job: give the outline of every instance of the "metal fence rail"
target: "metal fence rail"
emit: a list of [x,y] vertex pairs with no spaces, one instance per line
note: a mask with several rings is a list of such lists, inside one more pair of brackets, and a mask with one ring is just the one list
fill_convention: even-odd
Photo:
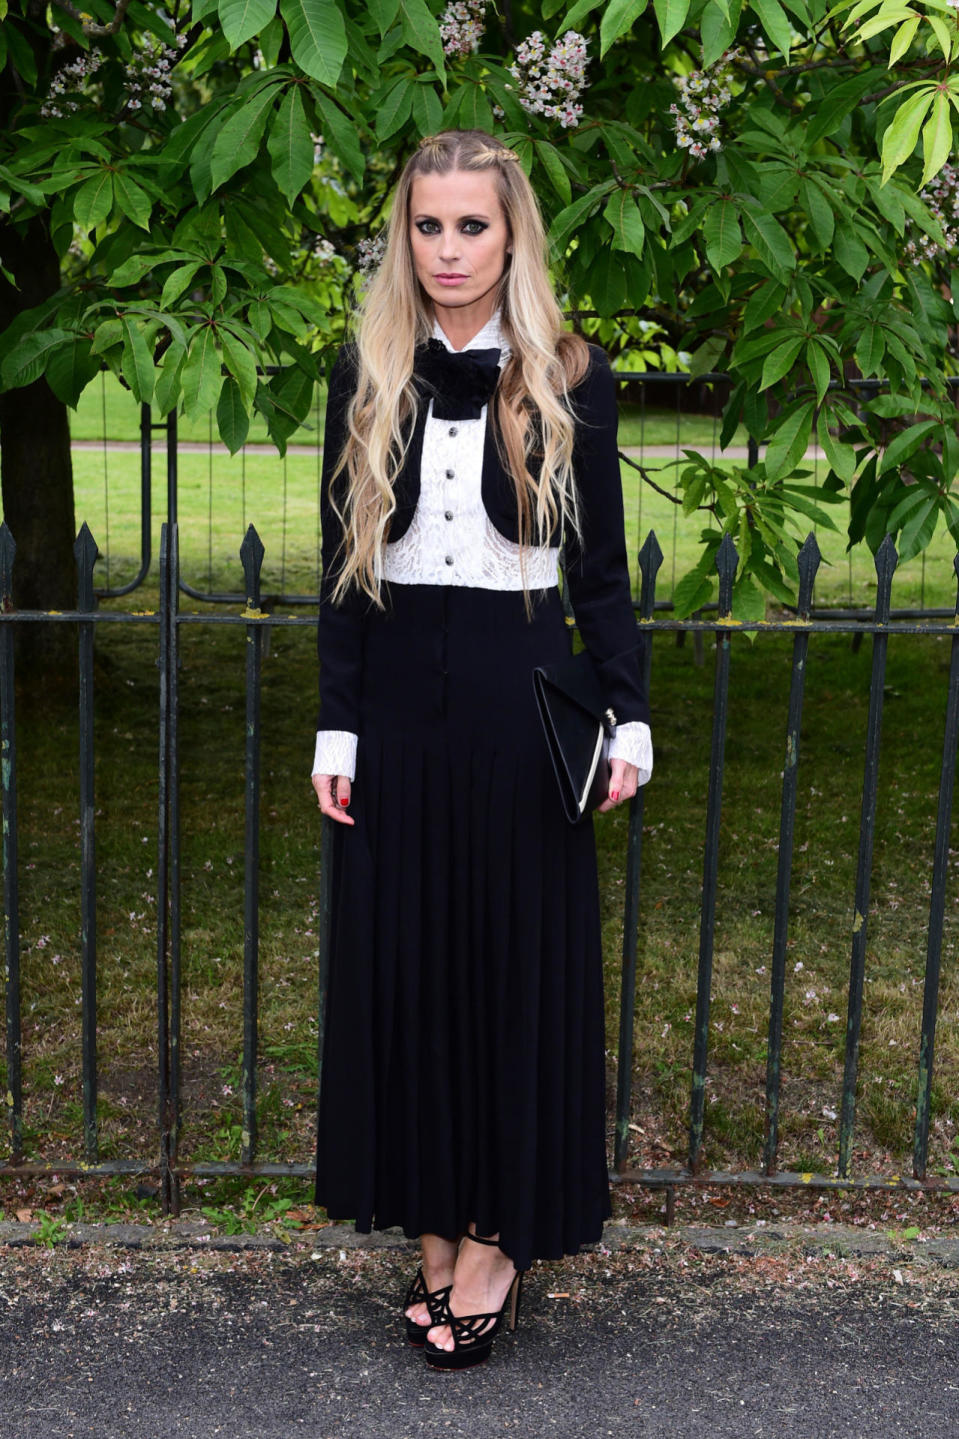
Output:
[[[260,1158],[257,1133],[260,781],[261,728],[259,714],[264,643],[272,628],[314,626],[311,615],[271,615],[260,608],[260,574],[265,549],[251,526],[240,548],[247,589],[242,610],[191,613],[179,610],[178,526],[168,522],[161,533],[159,610],[153,615],[96,608],[92,581],[98,547],[85,525],[77,539],[78,598],[74,612],[17,612],[10,602],[15,543],[6,525],[0,525],[0,799],[2,826],[4,989],[6,1020],[6,1102],[11,1158],[0,1166],[0,1177],[52,1175],[89,1176],[148,1173],[158,1177],[163,1211],[177,1212],[183,1176],[312,1176],[310,1164]],[[642,581],[638,624],[650,635],[688,633],[716,636],[714,698],[701,889],[701,909],[687,1163],[683,1168],[629,1169],[627,1151],[632,1085],[639,918],[643,899],[642,844],[645,791],[632,800],[628,824],[613,1179],[666,1188],[668,1218],[677,1184],[805,1186],[824,1188],[917,1188],[959,1192],[959,1178],[927,1175],[929,1125],[955,764],[959,729],[959,595],[951,620],[924,622],[890,620],[890,593],[898,556],[889,538],[876,555],[877,599],[871,620],[817,620],[809,611],[820,551],[811,535],[800,553],[800,605],[796,617],[744,625],[731,617],[731,594],[738,558],[731,538],[718,550],[719,609],[713,618],[681,621],[656,617],[656,580],[664,556],[652,532],[638,555]],[[863,776],[838,1153],[835,1173],[799,1174],[777,1170],[784,993],[800,733],[809,645],[818,633],[871,634],[873,652]],[[181,1032],[180,762],[178,661],[181,632],[186,625],[243,627],[246,635],[246,694],[242,1138],[240,1160],[187,1164],[178,1157],[184,1102],[180,1060]],[[919,1036],[912,1177],[851,1173],[873,837],[875,827],[886,649],[891,635],[948,636],[952,639],[926,951],[923,1011]],[[14,626],[73,625],[78,641],[81,778],[81,893],[83,1158],[30,1159],[24,1152],[17,786]],[[155,627],[158,641],[157,984],[157,1153],[154,1162],[126,1158],[100,1160],[97,1128],[97,980],[94,685],[94,635],[101,623]],[[786,715],[775,917],[770,982],[766,1088],[766,1130],[760,1168],[734,1173],[704,1170],[703,1151],[713,977],[713,939],[728,712],[736,633],[789,635],[793,642],[790,696]],[[318,1044],[322,1056],[330,906],[329,823],[325,822],[321,860]]]

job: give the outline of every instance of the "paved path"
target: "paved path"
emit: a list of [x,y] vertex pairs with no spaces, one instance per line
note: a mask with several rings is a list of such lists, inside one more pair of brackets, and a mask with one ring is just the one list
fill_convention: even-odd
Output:
[[706,1254],[704,1243],[624,1233],[622,1247],[531,1271],[519,1331],[498,1341],[490,1363],[466,1375],[434,1374],[402,1340],[397,1305],[412,1262],[407,1247],[339,1248],[329,1234],[294,1250],[227,1253],[200,1246],[164,1252],[85,1246],[80,1250],[0,1249],[0,1436],[4,1439],[114,1439],[225,1436],[235,1439],[401,1439],[428,1436],[594,1439],[616,1436],[842,1439],[953,1439],[959,1431],[959,1270],[886,1256],[826,1257],[788,1248],[780,1253]]

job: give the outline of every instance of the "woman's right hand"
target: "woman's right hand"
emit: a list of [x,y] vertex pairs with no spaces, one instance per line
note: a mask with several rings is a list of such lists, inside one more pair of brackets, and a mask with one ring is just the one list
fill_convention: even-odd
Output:
[[312,776],[312,782],[322,813],[339,823],[353,825],[355,821],[345,811],[350,802],[351,790],[351,780],[344,776],[325,775],[317,773]]

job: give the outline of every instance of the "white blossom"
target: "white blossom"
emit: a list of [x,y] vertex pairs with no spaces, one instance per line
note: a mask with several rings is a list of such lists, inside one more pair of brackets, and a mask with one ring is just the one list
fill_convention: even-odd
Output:
[[950,256],[954,257],[959,247],[959,166],[947,163],[922,192],[920,197],[941,226],[946,243],[944,248],[938,245],[934,239],[914,226],[905,246],[905,254],[916,267],[924,260],[933,262]]
[[374,237],[360,240],[358,247],[358,268],[363,276],[370,276],[379,266],[385,253],[386,245],[386,234],[382,232]]
[[509,70],[519,85],[519,102],[527,112],[558,120],[563,128],[577,127],[584,108],[577,102],[586,85],[587,41],[577,32],[570,30],[547,51],[545,39],[541,31],[535,31],[518,46],[515,61]]
[[721,112],[732,100],[731,80],[733,63],[738,57],[738,51],[726,51],[715,64],[706,69],[674,78],[678,101],[669,107],[679,148],[687,151],[696,160],[721,150]]
[[445,55],[450,56],[466,56],[476,51],[485,29],[483,21],[487,0],[451,0],[439,20],[439,28]]
[[58,71],[51,82],[47,98],[39,111],[44,118],[63,118],[64,114],[74,113],[79,107],[79,101],[72,97],[83,91],[87,79],[96,73],[102,64],[105,57],[95,48],[88,53],[81,55]]

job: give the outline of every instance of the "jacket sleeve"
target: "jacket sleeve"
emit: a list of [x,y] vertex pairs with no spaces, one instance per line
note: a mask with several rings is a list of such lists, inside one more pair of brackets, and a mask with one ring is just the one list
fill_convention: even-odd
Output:
[[617,434],[618,418],[615,383],[606,353],[592,345],[589,371],[570,396],[576,421],[574,471],[579,503],[580,535],[569,534],[566,543],[566,580],[575,618],[586,646],[596,664],[608,704],[613,709],[618,724],[650,721],[644,682],[643,652],[646,641],[637,628],[630,591]]
[[333,507],[331,495],[332,474],[341,451],[346,432],[346,410],[356,384],[355,360],[350,347],[343,347],[335,361],[329,382],[321,480],[320,513],[322,536],[322,566],[317,637],[320,703],[317,731],[358,732],[367,597],[355,589],[336,605],[332,603],[331,596],[342,562],[341,546],[342,525]]

